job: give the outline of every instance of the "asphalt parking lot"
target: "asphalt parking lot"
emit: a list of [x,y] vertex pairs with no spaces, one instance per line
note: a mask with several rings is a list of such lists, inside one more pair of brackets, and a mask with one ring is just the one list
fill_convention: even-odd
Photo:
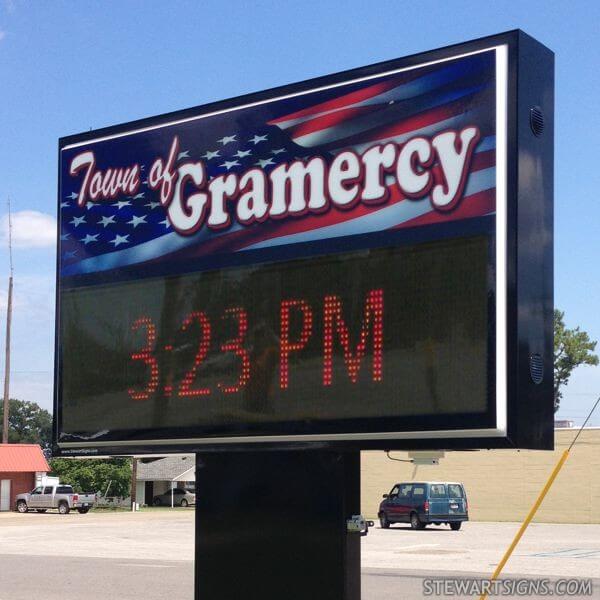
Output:
[[[55,514],[0,514],[0,600],[29,600],[33,597],[55,600],[118,598],[124,600],[177,598],[184,600],[193,598],[193,552],[194,546],[193,509],[163,509],[133,514],[124,512],[59,515]],[[444,527],[415,531],[399,524],[388,530],[372,528],[362,545],[363,600],[409,599],[423,597],[424,580],[434,577],[486,577],[492,571],[518,527],[515,523],[467,523],[461,531],[453,532]],[[600,525],[567,525],[533,524],[505,569],[507,575],[545,578],[600,577]],[[593,581],[593,598],[600,598],[600,578]]]

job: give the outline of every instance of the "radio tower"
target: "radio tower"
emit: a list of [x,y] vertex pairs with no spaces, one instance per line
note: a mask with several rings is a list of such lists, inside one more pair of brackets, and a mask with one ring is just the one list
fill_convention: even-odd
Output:
[[13,275],[12,246],[12,226],[11,215],[10,196],[7,201],[8,207],[8,236],[9,264],[10,268],[8,292],[6,332],[5,349],[5,367],[4,390],[3,419],[2,443],[8,444],[9,407],[10,373],[10,343],[11,329],[12,307]]

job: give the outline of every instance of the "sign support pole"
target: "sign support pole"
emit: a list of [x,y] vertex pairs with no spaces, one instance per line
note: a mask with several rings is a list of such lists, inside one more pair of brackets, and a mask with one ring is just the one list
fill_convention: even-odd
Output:
[[360,451],[340,452],[321,450],[294,450],[286,451],[215,452],[197,454],[196,500],[195,600],[228,600],[239,597],[248,600],[305,600],[312,597],[321,600],[360,600],[360,534],[346,532],[346,520],[360,512]]

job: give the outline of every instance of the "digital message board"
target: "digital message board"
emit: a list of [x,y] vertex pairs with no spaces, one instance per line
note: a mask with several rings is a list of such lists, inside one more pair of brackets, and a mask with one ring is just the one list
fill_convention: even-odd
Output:
[[518,31],[478,41],[176,113],[65,138],[60,141],[55,443],[59,454],[127,453],[154,450],[315,444],[366,448],[552,446],[552,172],[553,54]]

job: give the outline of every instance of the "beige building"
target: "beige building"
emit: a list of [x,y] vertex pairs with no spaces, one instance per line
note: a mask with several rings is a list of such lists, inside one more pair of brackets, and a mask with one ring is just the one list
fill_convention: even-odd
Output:
[[[427,481],[459,481],[464,483],[468,495],[470,519],[482,521],[518,521],[524,518],[561,455],[577,433],[577,429],[556,429],[555,434],[555,448],[554,452],[525,450],[487,450],[466,452],[447,452],[438,465],[416,466],[409,463],[390,461],[383,452],[363,452],[361,456],[362,496],[362,511],[365,516],[375,519],[382,494],[388,492],[395,482],[416,480]],[[584,430],[539,511],[535,520],[539,522],[584,523],[600,523],[600,428],[589,428]],[[392,457],[407,458],[407,452],[393,452]]]

